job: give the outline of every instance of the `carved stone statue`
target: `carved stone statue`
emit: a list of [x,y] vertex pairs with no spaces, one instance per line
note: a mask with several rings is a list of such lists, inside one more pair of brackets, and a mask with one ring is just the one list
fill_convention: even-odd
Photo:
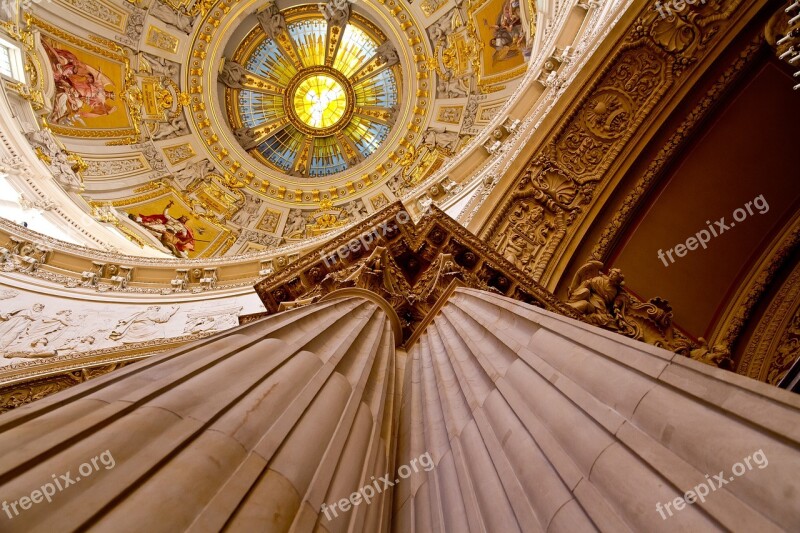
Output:
[[227,330],[238,325],[238,317],[242,309],[240,306],[201,312],[188,313],[187,322],[184,329],[184,334],[195,334],[208,333]]
[[567,304],[584,314],[588,322],[603,327],[617,330],[617,318],[618,300],[624,281],[624,277],[619,269],[612,268],[607,275],[602,273],[603,264],[598,261],[591,261],[577,271],[570,287]]
[[33,348],[41,347],[55,342],[63,331],[73,325],[72,314],[71,310],[63,310],[57,312],[55,316],[43,317],[29,325],[22,337],[26,338],[23,343]]
[[158,128],[151,136],[152,140],[163,140],[188,134],[189,133],[189,129],[183,113],[181,114],[171,120],[172,121],[159,123]]
[[[140,52],[146,62],[149,69],[150,73],[172,79],[178,79],[180,72],[180,66],[178,63],[144,52]],[[141,65],[139,70],[142,70]]]
[[354,221],[359,220],[365,217],[368,213],[367,209],[363,201],[359,199],[356,199],[344,205],[343,208],[348,217],[349,221]]
[[698,341],[700,346],[689,351],[689,357],[696,360],[712,366],[721,367],[732,367],[733,362],[730,357],[730,350],[722,344],[717,344],[710,348],[707,340],[699,336]]
[[10,289],[0,288],[0,300],[2,300],[14,298],[19,294],[16,290]]
[[150,14],[167,24],[171,25],[180,31],[187,34],[191,33],[193,24],[193,19],[186,15],[178,12],[168,5],[165,4],[160,1],[156,1],[150,8]]
[[460,80],[452,75],[448,75],[447,77],[439,76],[437,87],[438,97],[443,98],[453,98],[468,97],[468,92],[462,86]]
[[398,198],[404,194],[410,188],[411,184],[404,176],[402,172],[398,172],[391,177],[387,182],[387,185]]
[[326,4],[320,5],[320,10],[323,16],[330,26],[344,26],[350,18],[350,2],[347,0],[329,0]]
[[24,134],[31,145],[47,158],[46,161],[55,179],[64,186],[76,188],[80,187],[81,181],[69,159],[69,154],[59,146],[52,134],[46,130],[37,130]]
[[176,172],[173,177],[181,189],[185,189],[195,179],[206,180],[210,174],[216,173],[216,169],[209,159],[201,159],[201,160],[190,163],[184,168]]
[[284,236],[289,237],[298,233],[304,232],[307,222],[302,210],[298,209],[293,209],[289,212],[284,232]]
[[452,12],[449,13],[441,17],[430,26],[427,31],[432,43],[435,46],[440,41],[445,41],[449,34],[453,33],[453,27],[452,18],[456,15]]
[[498,243],[498,250],[503,256],[507,260],[521,270],[525,271],[527,266],[531,259],[531,255],[528,242],[520,235],[512,231],[506,231],[501,236]]
[[458,133],[445,130],[440,131],[432,128],[423,133],[422,143],[430,149],[432,150],[438,148],[449,154],[453,154],[458,144],[459,138]]
[[269,2],[264,10],[257,14],[257,19],[267,38],[275,40],[276,37],[281,33],[286,31],[286,24],[283,16],[274,2]]
[[464,188],[461,184],[457,183],[450,178],[449,177],[445,177],[440,184],[441,187],[445,194],[445,195],[450,196],[459,192]]
[[67,340],[58,348],[55,351],[57,355],[71,355],[86,352],[92,350],[97,339],[92,335],[85,335],[82,336],[71,338]]
[[79,188],[81,184],[81,180],[77,175],[66,151],[62,150],[51,156],[51,163],[50,168],[57,181],[63,185],[73,188]]
[[218,81],[233,89],[239,89],[243,88],[243,83],[246,77],[248,71],[242,65],[231,60],[225,59],[222,69],[218,77]]
[[6,353],[6,349],[20,338],[32,323],[41,318],[44,308],[43,304],[37,303],[32,306],[31,310],[21,309],[13,312],[5,313],[0,313],[0,352]]
[[248,127],[236,128],[233,132],[237,141],[245,150],[249,150],[257,146],[258,142],[258,138],[255,133],[253,129]]
[[254,195],[245,193],[245,202],[236,214],[231,218],[231,222],[240,226],[245,227],[250,225],[258,214],[262,204],[261,199]]
[[388,40],[376,48],[375,56],[378,58],[379,64],[384,65],[388,68],[394,66],[400,62],[399,56],[395,48]]
[[284,239],[280,237],[255,230],[243,229],[237,239],[237,243],[254,243],[269,248],[277,247],[284,243]]
[[16,22],[19,6],[19,4],[15,1],[5,1],[0,4],[0,20],[10,22]]

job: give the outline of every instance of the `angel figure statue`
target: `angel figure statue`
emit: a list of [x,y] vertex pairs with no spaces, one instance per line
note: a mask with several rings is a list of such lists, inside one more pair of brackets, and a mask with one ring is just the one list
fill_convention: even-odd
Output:
[[590,323],[606,328],[617,329],[618,325],[618,313],[624,277],[619,269],[613,268],[606,274],[602,274],[603,263],[599,261],[590,261],[577,271],[570,287],[567,304],[582,313]]

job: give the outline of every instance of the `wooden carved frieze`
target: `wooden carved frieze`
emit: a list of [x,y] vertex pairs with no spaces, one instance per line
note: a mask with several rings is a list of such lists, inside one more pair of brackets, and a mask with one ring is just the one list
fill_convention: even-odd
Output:
[[675,59],[646,38],[619,51],[615,60],[596,84],[594,90],[584,98],[580,106],[554,140],[555,162],[578,184],[600,180],[619,152],[672,83],[671,64]]
[[767,372],[767,382],[777,386],[786,375],[790,369],[800,357],[800,306],[795,309],[795,313],[793,314],[788,326],[781,335],[779,344],[774,353]]

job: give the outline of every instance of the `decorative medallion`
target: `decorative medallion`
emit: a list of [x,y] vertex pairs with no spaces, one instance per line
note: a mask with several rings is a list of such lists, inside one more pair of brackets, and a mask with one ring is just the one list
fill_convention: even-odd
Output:
[[293,176],[313,178],[333,175],[355,166],[370,157],[388,138],[398,106],[399,57],[379,29],[355,14],[343,13],[338,17],[331,18],[313,6],[280,12],[273,5],[259,17],[260,24],[250,32],[223,67],[219,81],[226,85],[226,106],[229,124],[238,143],[258,160],[270,168]]

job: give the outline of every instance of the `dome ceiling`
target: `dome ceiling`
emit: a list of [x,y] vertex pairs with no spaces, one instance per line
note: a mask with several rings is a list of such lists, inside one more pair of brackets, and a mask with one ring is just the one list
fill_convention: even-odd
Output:
[[370,158],[387,139],[393,126],[400,102],[401,70],[397,51],[377,27],[358,14],[343,13],[338,24],[331,24],[316,6],[305,6],[280,13],[273,5],[257,17],[259,22],[223,65],[220,80],[227,88],[224,96],[228,122],[241,146],[271,170],[299,177],[314,178],[330,176],[356,166]]
[[94,218],[142,248],[144,254],[195,258],[253,253],[303,242],[339,229],[383,208],[435,174],[495,118],[524,74],[533,40],[533,3],[514,0],[475,0],[469,4],[438,0],[329,1],[325,4],[254,0],[154,0],[139,6],[123,0],[57,0],[33,5],[33,13],[20,26],[28,33],[32,92],[26,93],[40,124],[27,130],[28,140],[75,203]]

